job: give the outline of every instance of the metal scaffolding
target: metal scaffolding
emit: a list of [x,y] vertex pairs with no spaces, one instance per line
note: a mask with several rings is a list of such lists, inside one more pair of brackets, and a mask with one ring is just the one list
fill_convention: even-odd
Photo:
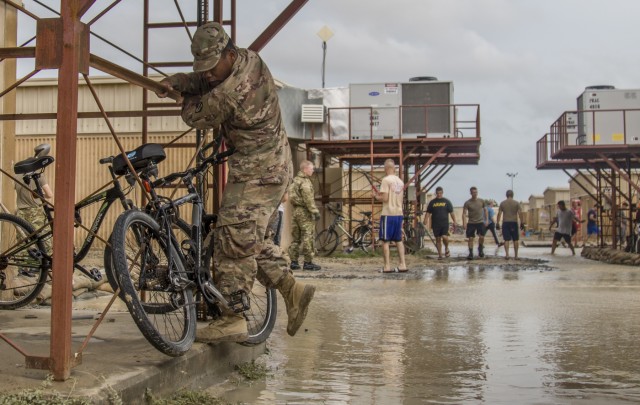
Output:
[[[96,0],[61,0],[59,12],[35,0],[44,7],[57,14],[59,18],[41,18],[14,1],[0,0],[4,5],[12,8],[35,20],[37,25],[36,36],[18,47],[0,48],[0,63],[6,59],[35,58],[35,69],[0,91],[0,97],[7,95],[43,69],[58,69],[58,112],[50,114],[0,114],[0,121],[17,120],[57,119],[56,140],[57,144],[56,165],[56,215],[54,221],[53,266],[56,276],[53,283],[50,357],[33,356],[0,332],[0,338],[25,356],[27,368],[49,369],[57,381],[70,378],[71,368],[82,362],[82,352],[117,295],[109,303],[77,352],[73,352],[71,338],[71,317],[73,258],[73,238],[76,168],[75,163],[78,119],[99,117],[105,120],[122,154],[126,156],[109,119],[117,117],[142,117],[142,143],[147,139],[147,118],[153,116],[175,116],[181,113],[176,103],[150,103],[147,91],[163,90],[161,86],[148,75],[153,72],[165,75],[160,69],[167,67],[191,67],[192,61],[152,61],[149,49],[151,33],[163,28],[184,27],[190,37],[190,28],[198,26],[209,20],[209,9],[213,9],[213,20],[227,26],[233,40],[236,33],[236,0],[197,0],[197,21],[186,21],[177,1],[175,2],[180,22],[150,22],[151,1],[144,0],[143,55],[140,59],[91,31],[91,25],[106,14],[117,12],[117,5],[122,0],[115,0],[99,12],[91,21],[85,23],[80,20],[95,4]],[[140,110],[104,111],[88,77],[90,67],[140,87],[144,95]],[[90,38],[96,38],[113,46],[143,64],[143,75],[139,74],[90,53]],[[260,51],[293,16],[306,4],[308,0],[293,0],[251,45],[250,49]],[[83,76],[93,95],[100,111],[95,113],[78,113],[78,75]],[[183,134],[169,144],[180,147],[196,148],[204,135],[199,133],[196,143],[176,143]],[[231,19],[223,20],[224,3],[230,8]],[[180,95],[174,91],[169,93],[170,98],[177,100]],[[224,173],[221,173],[219,184],[224,184]],[[35,46],[28,46],[33,40],[37,40]]]

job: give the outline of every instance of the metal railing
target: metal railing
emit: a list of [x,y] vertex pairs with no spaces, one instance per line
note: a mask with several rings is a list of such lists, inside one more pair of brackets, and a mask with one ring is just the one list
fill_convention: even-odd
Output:
[[[480,138],[480,104],[431,104],[429,105],[403,105],[396,107],[341,107],[327,108],[327,123],[322,136],[324,140],[369,140],[392,139],[453,138]],[[314,134],[311,139],[318,140]]]

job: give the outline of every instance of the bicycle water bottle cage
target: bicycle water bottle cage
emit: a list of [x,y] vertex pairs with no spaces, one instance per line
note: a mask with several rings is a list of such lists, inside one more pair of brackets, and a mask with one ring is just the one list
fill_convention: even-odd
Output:
[[14,174],[23,174],[35,172],[43,169],[49,165],[54,162],[54,158],[50,156],[45,156],[41,157],[32,157],[18,162],[14,164]]
[[[126,155],[136,172],[138,172],[153,163],[158,163],[164,160],[166,156],[164,149],[160,144],[149,143],[140,146],[132,151],[126,152]],[[124,175],[130,171],[126,161],[122,154],[121,154],[114,157],[112,164],[113,171],[117,175]]]
[[236,313],[240,313],[250,309],[250,302],[248,296],[244,290],[240,290],[231,294],[230,299],[228,303],[229,308],[233,310]]

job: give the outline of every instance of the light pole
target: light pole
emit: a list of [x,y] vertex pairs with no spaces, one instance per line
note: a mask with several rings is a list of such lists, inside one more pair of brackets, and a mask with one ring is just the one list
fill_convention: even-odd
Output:
[[513,191],[513,186],[514,178],[518,175],[517,171],[516,173],[506,173],[507,176],[511,178],[511,191]]
[[325,25],[316,33],[322,41],[323,56],[322,61],[322,88],[326,87],[325,86],[325,70],[326,56],[327,42],[334,34],[329,27]]

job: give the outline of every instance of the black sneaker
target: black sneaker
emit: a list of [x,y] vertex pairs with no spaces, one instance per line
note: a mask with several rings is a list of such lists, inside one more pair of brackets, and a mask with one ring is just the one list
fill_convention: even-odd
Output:
[[482,258],[486,255],[484,255],[483,247],[481,244],[478,248],[478,255],[481,259]]
[[290,269],[293,270],[299,270],[300,268],[300,266],[298,262],[296,261],[292,261],[290,265]]
[[303,269],[303,270],[310,271],[317,271],[321,270],[321,266],[317,265],[312,262],[304,262]]

